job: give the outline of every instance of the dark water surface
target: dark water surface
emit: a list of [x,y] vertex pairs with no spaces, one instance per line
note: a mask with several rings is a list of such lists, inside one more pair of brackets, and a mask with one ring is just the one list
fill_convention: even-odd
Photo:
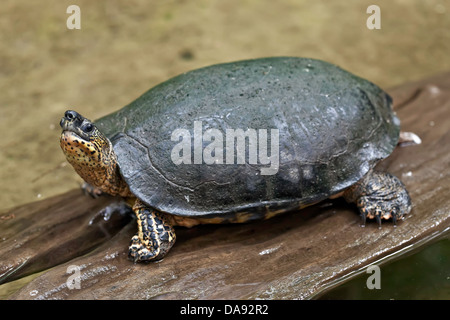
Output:
[[369,289],[367,282],[374,283],[368,279],[374,273],[368,273],[364,272],[353,279],[322,295],[318,299],[399,299],[450,300],[450,234],[448,231],[445,236],[425,247],[418,250],[414,250],[405,256],[384,264],[380,266],[380,289]]

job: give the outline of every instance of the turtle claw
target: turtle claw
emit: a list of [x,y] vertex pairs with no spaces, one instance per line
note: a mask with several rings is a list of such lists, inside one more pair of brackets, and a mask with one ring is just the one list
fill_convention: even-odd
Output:
[[393,226],[396,227],[397,225],[397,219],[398,215],[397,210],[398,212],[397,208],[393,208],[395,209],[391,210],[390,215],[391,220],[392,218]]
[[381,226],[381,217],[378,213],[376,216],[375,214],[375,218],[378,224],[378,229],[379,229],[383,228]]
[[366,217],[367,217],[365,213],[361,213],[360,215],[361,219],[361,225],[359,226],[364,227],[365,227],[366,221]]
[[367,218],[371,219],[375,219],[375,220],[378,225],[378,229],[382,229],[382,219],[389,220],[387,219],[392,219],[393,227],[397,227],[398,215],[395,210],[390,211],[392,212],[383,213],[378,211],[377,210],[375,214],[363,213],[360,214],[361,220],[361,227],[365,227]]
[[95,199],[98,198],[104,194],[105,193],[98,188],[97,188],[85,182],[84,182],[81,187],[85,195],[88,195]]
[[394,211],[394,213],[392,213],[392,218],[393,226],[396,227],[397,227],[397,215]]

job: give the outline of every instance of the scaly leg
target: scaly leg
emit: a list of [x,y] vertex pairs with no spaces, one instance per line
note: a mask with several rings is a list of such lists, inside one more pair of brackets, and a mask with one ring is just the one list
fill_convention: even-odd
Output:
[[131,239],[131,243],[129,247],[129,256],[134,262],[149,261],[154,261],[162,259],[172,247],[176,239],[175,231],[164,214],[155,210],[149,208],[139,200],[136,200],[133,209],[136,215],[138,224],[138,233]]

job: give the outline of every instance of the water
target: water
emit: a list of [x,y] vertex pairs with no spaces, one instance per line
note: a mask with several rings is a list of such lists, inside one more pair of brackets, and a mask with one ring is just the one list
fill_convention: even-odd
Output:
[[427,300],[431,299],[436,300],[450,300],[450,234],[447,232],[446,236],[432,243],[419,251],[416,250],[396,260],[380,265],[380,289],[369,289],[367,285],[368,279],[373,274],[363,273],[351,280],[327,292],[318,298],[327,300],[334,299],[371,299],[375,300],[382,299],[413,300],[420,299]]

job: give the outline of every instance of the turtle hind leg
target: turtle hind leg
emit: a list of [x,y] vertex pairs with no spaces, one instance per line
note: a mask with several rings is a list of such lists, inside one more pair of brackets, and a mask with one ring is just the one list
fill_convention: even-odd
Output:
[[167,216],[157,211],[147,208],[143,203],[138,200],[137,199],[133,209],[136,215],[138,224],[138,233],[132,237],[129,249],[129,258],[136,262],[156,261],[162,259],[168,252],[176,241],[176,237],[175,232]]
[[382,219],[392,219],[394,226],[398,220],[402,219],[404,215],[408,214],[411,210],[411,201],[408,193],[402,182],[396,177],[388,173],[383,172],[371,171],[363,179],[344,192],[344,198],[349,202],[355,202],[361,215],[363,227],[367,218],[376,220],[380,228]]

